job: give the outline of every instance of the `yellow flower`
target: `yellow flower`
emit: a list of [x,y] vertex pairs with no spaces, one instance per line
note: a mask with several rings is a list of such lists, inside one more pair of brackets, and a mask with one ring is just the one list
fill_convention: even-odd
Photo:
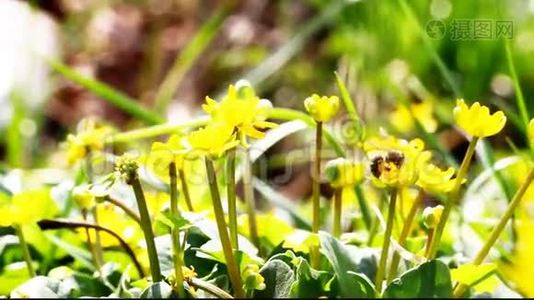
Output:
[[103,149],[106,136],[111,132],[110,127],[97,124],[94,119],[83,119],[77,126],[77,134],[69,134],[64,145],[67,150],[67,160],[70,166],[86,156],[88,151],[98,151]]
[[409,132],[414,130],[415,126],[414,118],[418,121],[425,130],[426,131],[432,133],[436,131],[438,125],[436,120],[433,116],[433,106],[431,101],[427,100],[417,103],[411,103],[409,108],[404,105],[398,106],[396,110],[392,113],[390,118],[393,126],[399,131],[405,133]]
[[334,188],[339,188],[356,185],[362,181],[364,177],[364,164],[357,162],[352,162],[349,160],[342,158],[338,158],[327,162],[325,169],[325,173],[326,177],[330,183]]
[[[450,166],[447,170],[443,170],[437,166],[429,162],[431,157],[431,153],[425,150],[421,155],[419,162],[418,179],[416,185],[422,188],[426,191],[432,193],[448,193],[453,189],[456,182],[455,178],[453,178],[455,174],[455,169]],[[464,179],[462,183],[466,181]]]
[[440,220],[443,212],[444,208],[442,205],[438,205],[434,207],[427,207],[423,210],[422,219],[423,217],[423,222],[427,228],[432,229],[436,227]]
[[235,85],[230,85],[227,94],[220,102],[218,102],[206,96],[206,104],[203,105],[203,109],[211,116],[212,122],[219,123],[223,123],[227,126],[236,130],[238,138],[241,142],[243,146],[247,146],[246,139],[247,136],[252,138],[259,139],[263,138],[265,133],[259,130],[276,127],[277,124],[266,121],[272,109],[272,105],[270,101],[266,99],[261,99],[257,96],[248,82],[241,80]]
[[219,157],[228,150],[235,147],[240,143],[236,139],[236,133],[234,132],[234,128],[220,122],[218,123],[211,123],[204,127],[190,133],[187,138],[187,142],[192,154],[195,155],[206,155],[214,157]]
[[152,145],[150,154],[148,158],[148,165],[159,175],[168,176],[168,169],[170,164],[174,162],[178,170],[183,169],[186,152],[186,149],[182,142],[182,138],[178,135],[175,134],[171,135],[166,143],[158,142],[154,142]]
[[506,122],[506,117],[502,111],[498,111],[493,114],[490,114],[489,108],[480,104],[479,102],[475,102],[470,108],[466,105],[463,99],[458,99],[456,106],[453,111],[454,118],[459,127],[472,136],[481,138],[494,135],[500,132],[503,128]]
[[308,113],[314,118],[316,122],[327,122],[333,118],[339,110],[340,102],[338,96],[329,96],[331,97],[324,96],[320,97],[319,95],[313,94],[312,96],[305,99],[304,105]]
[[409,186],[415,183],[418,173],[417,167],[419,164],[419,160],[425,144],[420,139],[416,139],[409,141],[398,139],[392,136],[388,136],[383,138],[370,138],[364,143],[363,148],[367,155],[371,160],[370,168],[371,174],[371,179],[374,184],[379,187],[398,187]]

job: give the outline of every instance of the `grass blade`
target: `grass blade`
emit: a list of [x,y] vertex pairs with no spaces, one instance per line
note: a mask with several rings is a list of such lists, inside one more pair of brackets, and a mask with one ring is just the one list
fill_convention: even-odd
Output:
[[80,85],[109,103],[150,125],[159,124],[164,122],[164,120],[160,115],[155,113],[140,105],[136,100],[104,83],[100,81],[85,76],[68,66],[58,61],[49,60],[48,63],[52,69],[61,74],[68,79]]
[[527,128],[529,121],[529,114],[527,109],[525,100],[519,81],[514,64],[513,57],[511,51],[510,43],[508,40],[504,40],[504,43],[507,61],[511,77],[512,77],[515,92],[516,96],[516,101],[521,119],[523,124],[524,128]]
[[157,91],[155,99],[155,109],[159,112],[163,112],[171,101],[177,88],[187,72],[189,71],[194,63],[214,38],[226,16],[233,6],[232,4],[227,4],[221,6],[209,20],[202,26],[198,32],[176,58],[170,70]]

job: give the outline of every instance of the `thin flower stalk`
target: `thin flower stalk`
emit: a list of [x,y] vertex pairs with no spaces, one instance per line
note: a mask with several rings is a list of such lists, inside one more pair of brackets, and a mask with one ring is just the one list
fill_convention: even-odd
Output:
[[250,154],[248,150],[244,150],[244,163],[243,180],[244,196],[247,210],[249,229],[249,235],[253,243],[257,248],[261,250],[260,247],[257,225],[256,211],[255,200],[254,196],[252,170]]
[[[404,223],[400,234],[398,240],[398,244],[403,248],[407,239],[412,229],[416,214],[420,207],[424,196],[424,190],[419,190],[418,194],[412,205]],[[400,262],[400,256],[398,252],[394,252],[390,266],[390,270],[387,279],[387,283],[394,279],[397,274],[398,266]]]
[[219,192],[217,185],[217,180],[212,160],[208,157],[205,157],[205,164],[208,177],[208,184],[209,184],[218,231],[222,246],[227,266],[229,278],[235,293],[236,298],[244,298],[245,294],[243,288],[238,265],[233,254],[232,246],[230,240],[227,228]]
[[[180,228],[173,226],[171,231],[171,235],[173,247],[173,259],[175,275],[175,283],[177,291],[179,298],[185,298],[186,296],[183,284],[184,282],[184,277],[182,271],[183,261],[182,257],[183,255],[183,251],[181,247],[180,238]],[[176,217],[180,216],[180,212],[178,208],[178,201],[177,178],[177,171],[176,164],[172,161],[169,165],[170,189],[170,202],[171,214]]]
[[456,179],[454,187],[450,193],[445,205],[443,213],[433,235],[429,248],[427,255],[426,255],[428,259],[432,259],[436,256],[444,229],[450,213],[454,205],[457,201],[459,197],[460,193],[460,188],[463,181],[467,174],[470,165],[475,151],[476,145],[479,139],[478,137],[473,137],[470,142],[467,150],[460,167]]
[[232,149],[227,152],[226,159],[226,167],[227,189],[228,214],[230,238],[233,249],[239,250],[238,240],[237,219],[237,205],[236,194],[235,171],[235,162],[236,158],[235,149]]
[[195,211],[192,203],[190,194],[189,189],[187,184],[186,175],[183,169],[179,169],[178,171],[178,175],[180,180],[182,191],[187,207],[190,212],[194,212]]
[[30,277],[35,277],[36,273],[33,267],[32,260],[28,245],[25,239],[22,228],[19,224],[14,225],[14,226],[17,236],[19,240],[19,244],[21,248],[22,252],[27,268]]
[[394,224],[396,203],[397,201],[397,188],[392,188],[390,194],[390,199],[388,211],[388,216],[380,258],[378,268],[376,275],[375,286],[378,295],[380,295],[382,290],[382,285],[386,269],[387,259],[390,245],[390,241]]
[[[534,179],[534,169],[532,169],[528,175],[525,181],[521,186],[514,196],[498,223],[493,229],[489,237],[482,248],[477,254],[473,260],[473,265],[480,265],[484,260],[493,246],[504,229],[507,223],[512,217],[517,207]],[[466,290],[467,290],[468,286],[461,284],[456,287],[454,294],[455,297],[462,297]]]
[[341,224],[342,206],[342,197],[343,189],[339,188],[334,191],[334,196],[333,203],[334,201],[333,218],[333,236],[337,238],[341,237],[342,228]]
[[[320,226],[320,177],[321,159],[322,137],[322,122],[317,122],[316,129],[315,144],[315,148],[313,164],[312,171],[312,208],[313,212],[312,225],[312,233],[317,234],[319,230]],[[312,246],[310,250],[311,259],[311,263],[313,268],[318,268],[320,261],[319,250],[317,246]]]

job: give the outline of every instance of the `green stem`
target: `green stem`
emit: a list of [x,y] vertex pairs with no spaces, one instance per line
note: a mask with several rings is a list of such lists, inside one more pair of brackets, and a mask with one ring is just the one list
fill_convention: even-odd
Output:
[[334,191],[334,198],[333,202],[334,206],[333,213],[333,236],[337,238],[339,238],[341,234],[341,225],[342,203],[342,188],[339,188]]
[[[95,263],[99,272],[101,271],[100,269],[103,265],[103,254],[102,250],[100,232],[95,230],[95,242],[92,246],[90,243],[91,248],[95,254]],[[86,147],[86,153],[85,162],[87,179],[89,184],[93,184],[93,177],[94,173],[93,170],[92,161],[93,153],[90,147]],[[98,221],[97,204],[91,209],[91,213],[93,217],[93,222],[98,226]],[[89,231],[89,230],[87,230],[88,238],[90,244]]]
[[194,212],[194,210],[191,199],[185,173],[183,169],[180,169],[178,172],[181,184],[181,186],[185,201],[189,211],[192,212]]
[[151,221],[147,206],[146,201],[141,184],[138,178],[134,177],[129,183],[132,187],[136,198],[140,216],[141,220],[141,225],[144,235],[147,247],[152,278],[153,282],[158,282],[162,280],[162,277],[160,269],[159,260],[157,254],[157,250],[155,244]]
[[[91,237],[90,230],[89,228],[85,228],[85,231],[87,239],[87,245],[90,251],[93,261],[95,268],[99,273],[101,270],[102,265],[100,264],[100,260],[98,259],[98,255],[94,244]],[[82,217],[85,222],[88,222],[87,214],[87,210],[86,209],[82,209]]]
[[[180,240],[180,229],[174,226],[171,231],[172,242],[173,246],[173,257],[175,276],[175,280],[178,294],[179,298],[185,298],[186,296],[183,284],[184,278],[182,271],[183,262],[182,259],[182,252]],[[180,212],[178,208],[178,201],[177,178],[177,174],[176,165],[173,161],[169,165],[170,189],[170,206],[172,215],[176,217],[180,216]]]
[[391,190],[391,196],[389,204],[388,212],[388,216],[386,228],[379,263],[378,269],[376,274],[375,287],[378,295],[380,295],[382,290],[382,283],[384,278],[387,260],[390,244],[393,226],[395,215],[395,209],[397,198],[397,187]]
[[430,249],[431,242],[433,239],[434,234],[435,230],[435,229],[432,228],[428,230],[427,237],[427,241],[425,249],[425,255],[428,255],[428,253]]
[[226,166],[227,192],[228,212],[229,226],[230,238],[233,249],[238,250],[239,248],[238,240],[237,219],[237,207],[236,194],[235,171],[235,157],[236,153],[235,149],[232,149],[227,152],[226,161],[227,165]]
[[[473,265],[478,265],[482,263],[504,229],[507,223],[513,215],[515,210],[521,201],[528,188],[534,179],[534,169],[532,169],[528,175],[527,178],[520,188],[516,193],[498,223],[493,229],[488,239],[481,250],[477,254],[473,261]],[[454,296],[457,297],[461,297],[464,293],[468,287],[464,285],[460,285],[455,289]]]
[[25,239],[22,229],[20,225],[14,225],[15,230],[18,237],[24,259],[26,263],[27,269],[30,277],[35,277],[36,275],[35,271],[32,264],[32,259],[30,254],[28,245]]
[[[95,248],[96,258],[100,267],[104,264],[102,246],[100,233],[99,231],[95,231],[95,242],[94,246]],[[91,210],[91,212],[93,216],[94,224],[99,225],[98,219],[97,206],[96,204]]]
[[[320,178],[321,158],[322,136],[322,122],[317,122],[316,128],[315,145],[315,149],[312,170],[312,208],[313,212],[312,219],[312,233],[317,234],[320,228]],[[312,246],[310,250],[311,261],[312,267],[318,269],[320,262],[319,250],[317,246]]]
[[251,240],[256,247],[260,250],[259,235],[258,236],[257,223],[256,212],[254,192],[252,179],[252,169],[250,155],[249,151],[245,150],[244,157],[243,183],[244,195],[246,205],[247,209],[249,229],[249,233]]
[[217,184],[217,180],[212,160],[205,156],[205,165],[213,204],[214,214],[215,214],[218,231],[222,246],[226,262],[229,277],[236,296],[238,298],[244,298],[245,294],[243,288],[238,265],[233,254],[232,248],[226,224],[219,192]]
[[370,231],[372,227],[372,223],[373,223],[371,214],[369,208],[369,207],[362,189],[360,185],[356,185],[355,188],[356,197],[359,205],[363,220],[367,230]]
[[479,138],[477,137],[473,137],[470,142],[467,150],[459,170],[456,178],[455,185],[452,190],[445,204],[444,210],[439,222],[437,226],[433,237],[430,246],[427,257],[429,259],[435,258],[445,226],[452,208],[457,201],[460,194],[460,189],[462,182],[466,176],[468,170]]
[[[407,216],[399,237],[398,242],[401,247],[404,247],[406,241],[412,229],[416,214],[420,207],[422,203],[424,192],[423,190],[419,190],[418,194],[411,207],[408,216]],[[390,266],[390,270],[387,279],[387,283],[394,279],[397,273],[398,266],[400,262],[400,256],[398,252],[395,252],[393,256],[392,261]]]

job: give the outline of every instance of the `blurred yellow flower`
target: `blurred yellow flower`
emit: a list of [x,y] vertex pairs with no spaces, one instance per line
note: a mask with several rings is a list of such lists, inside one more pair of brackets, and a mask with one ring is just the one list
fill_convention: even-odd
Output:
[[53,214],[55,209],[54,202],[50,197],[48,189],[37,189],[33,190],[27,190],[23,192],[15,194],[10,197],[4,194],[0,198],[0,226],[23,225],[34,223],[40,220]]
[[328,180],[333,188],[339,188],[346,187],[355,185],[359,183],[363,180],[364,176],[364,164],[357,162],[353,162],[344,158],[338,158],[330,161],[325,165],[325,175]]
[[392,136],[388,136],[383,138],[370,138],[364,143],[363,148],[367,156],[371,158],[370,170],[371,172],[371,179],[374,184],[379,187],[398,187],[409,186],[415,183],[418,173],[417,166],[424,147],[423,141],[419,139],[415,139],[411,141],[407,141],[402,139],[398,139]]
[[392,125],[399,131],[403,133],[412,132],[415,128],[415,123],[414,118],[418,121],[425,130],[426,131],[432,133],[436,131],[438,125],[436,120],[433,115],[433,105],[431,101],[428,100],[417,103],[411,103],[409,107],[404,105],[400,105],[391,113],[390,118]]
[[237,146],[239,142],[236,138],[236,134],[233,127],[228,126],[226,123],[218,122],[216,123],[211,123],[204,127],[190,133],[187,138],[187,142],[192,154],[195,155],[205,155],[215,157],[219,157],[228,150]]
[[506,122],[506,117],[502,111],[498,111],[493,114],[490,114],[489,108],[480,104],[478,101],[468,107],[463,99],[458,99],[456,106],[453,111],[454,119],[459,127],[472,136],[481,138],[494,135],[500,132],[503,128]]
[[[450,167],[445,170],[443,170],[434,164],[430,162],[431,154],[429,151],[423,151],[419,160],[418,177],[416,185],[420,187],[427,192],[434,193],[447,193],[451,191],[454,187],[456,180],[453,178],[456,172],[454,168]],[[464,179],[462,183],[466,181]]]
[[340,104],[339,98],[336,96],[331,96],[329,97],[325,96],[321,96],[314,94],[304,100],[304,105],[308,113],[313,117],[316,122],[327,122],[333,118],[339,110]]
[[278,124],[266,121],[272,109],[272,105],[270,101],[266,99],[261,99],[257,96],[248,82],[241,80],[235,85],[230,85],[227,93],[220,103],[206,96],[206,104],[203,104],[203,108],[211,117],[213,123],[223,123],[237,132],[237,136],[243,146],[247,146],[246,138],[247,136],[252,138],[259,139],[263,138],[265,134],[261,129],[274,128]]
[[80,208],[88,210],[88,209],[92,208],[95,204],[95,198],[94,194],[90,191],[90,189],[88,185],[82,185],[80,186],[76,186],[72,191],[72,196],[74,201]]
[[64,144],[67,151],[67,160],[70,166],[86,156],[88,151],[98,151],[103,149],[106,136],[112,132],[110,127],[97,124],[95,120],[91,119],[83,119],[77,126],[77,133],[68,135]]
[[184,162],[186,153],[186,149],[183,143],[182,137],[176,134],[174,134],[169,137],[168,141],[164,143],[160,142],[154,142],[152,145],[150,154],[147,158],[147,164],[156,174],[165,178],[169,175],[169,166],[173,161],[175,164],[177,169],[179,170],[184,168]]

